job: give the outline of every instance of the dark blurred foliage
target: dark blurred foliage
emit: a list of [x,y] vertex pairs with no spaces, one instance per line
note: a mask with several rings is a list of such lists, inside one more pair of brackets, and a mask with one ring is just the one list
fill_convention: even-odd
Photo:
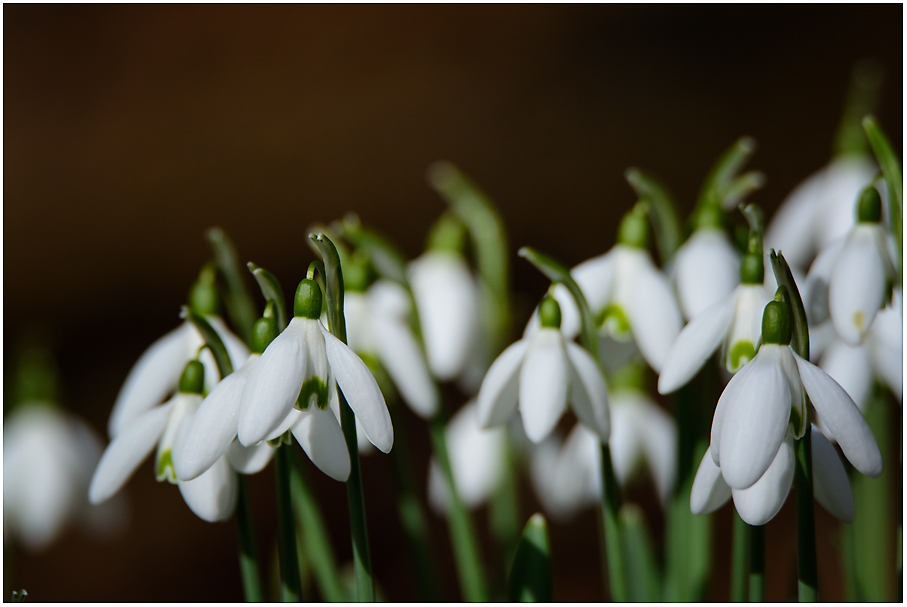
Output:
[[[523,323],[546,282],[514,253],[520,245],[536,245],[572,265],[612,246],[619,216],[636,201],[622,174],[629,165],[649,169],[670,186],[685,213],[691,210],[702,179],[714,159],[741,134],[755,136],[760,148],[750,166],[766,172],[768,185],[752,199],[770,213],[797,183],[828,162],[852,67],[866,55],[879,59],[887,74],[877,116],[900,153],[902,142],[902,8],[898,6],[92,6],[4,5],[4,351],[8,378],[12,349],[22,323],[43,322],[53,334],[64,404],[101,430],[124,377],[145,346],[179,323],[178,310],[209,251],[202,235],[208,226],[220,225],[231,235],[242,257],[271,269],[290,290],[313,258],[304,240],[309,223],[337,219],[349,210],[393,238],[412,258],[420,253],[428,227],[445,207],[425,181],[425,169],[438,158],[454,161],[497,202],[510,230],[518,323]],[[71,533],[42,555],[16,554],[13,583],[38,601],[240,601],[235,523],[205,524],[188,510],[175,487],[157,484],[147,463],[126,487],[132,509],[129,533],[108,543]],[[390,491],[389,462],[376,454],[363,461],[375,575],[389,600],[416,599]],[[601,600],[601,582],[593,512],[588,511],[568,525],[551,527],[556,601]],[[767,529],[767,600],[788,600],[796,587],[792,499]],[[310,469],[336,551],[344,562],[351,555],[344,487]],[[821,597],[840,601],[844,586],[836,553],[839,525],[818,508]],[[267,562],[274,552],[273,468],[250,479],[260,548]],[[727,600],[730,511],[726,506],[717,516],[712,600]],[[458,597],[446,528],[437,517],[432,530],[444,574],[445,596]],[[418,479],[426,477],[428,442],[423,424],[407,412]],[[630,491],[643,502],[654,536],[660,540],[664,524],[651,490]],[[538,505],[524,482],[526,517]],[[499,575],[490,549],[485,552],[490,574]]]

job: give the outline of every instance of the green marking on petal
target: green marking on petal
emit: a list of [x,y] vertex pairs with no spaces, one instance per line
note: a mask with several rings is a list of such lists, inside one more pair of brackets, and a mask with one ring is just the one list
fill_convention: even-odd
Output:
[[156,464],[156,480],[159,482],[166,480],[172,484],[176,484],[177,480],[173,466],[171,449],[166,449],[158,458]]
[[806,420],[797,406],[791,406],[790,420],[789,422],[791,431],[795,439],[801,438],[805,433],[806,423],[805,425]]
[[744,365],[755,358],[756,350],[752,342],[746,341],[739,341],[734,344],[728,359],[728,370],[732,372],[736,372]]
[[274,438],[270,439],[266,441],[269,446],[273,448],[277,448],[282,444],[291,444],[290,435],[290,430],[287,430],[282,434]]
[[602,310],[597,317],[597,325],[601,328],[605,328],[613,337],[618,338],[626,337],[630,332],[630,324],[626,315],[622,309],[616,305],[612,304]]
[[301,388],[300,393],[295,405],[297,409],[306,410],[312,402],[313,396],[315,406],[322,411],[328,407],[328,387],[319,377],[312,377],[305,381]]

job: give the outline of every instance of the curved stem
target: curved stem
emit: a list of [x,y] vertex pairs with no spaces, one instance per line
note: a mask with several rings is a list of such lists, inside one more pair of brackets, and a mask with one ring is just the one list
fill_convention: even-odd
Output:
[[245,602],[260,602],[264,600],[260,572],[258,552],[255,540],[246,476],[239,473],[238,502],[236,514],[240,547],[239,559],[244,592]]
[[800,602],[817,602],[817,579],[816,546],[813,494],[813,484],[811,454],[811,427],[808,423],[804,436],[796,442],[796,464],[795,473],[798,557],[798,594]]

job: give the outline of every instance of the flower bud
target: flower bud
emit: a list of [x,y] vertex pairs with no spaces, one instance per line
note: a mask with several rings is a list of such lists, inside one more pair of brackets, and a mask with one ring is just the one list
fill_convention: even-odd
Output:
[[278,334],[276,319],[272,317],[262,317],[257,320],[253,326],[252,341],[252,353],[261,354]]
[[199,360],[190,360],[186,365],[179,381],[179,392],[193,394],[202,394],[204,385],[204,366]]
[[764,344],[768,344],[789,345],[791,338],[791,326],[789,309],[787,304],[781,301],[771,301],[766,306],[764,310],[762,324],[762,340]]
[[299,284],[295,295],[294,304],[294,316],[312,319],[316,319],[320,318],[322,310],[322,295],[320,287],[314,280],[308,279],[303,279]]
[[550,296],[546,296],[541,303],[539,307],[539,316],[542,327],[546,327],[559,329],[561,324],[561,314],[560,307],[556,300]]

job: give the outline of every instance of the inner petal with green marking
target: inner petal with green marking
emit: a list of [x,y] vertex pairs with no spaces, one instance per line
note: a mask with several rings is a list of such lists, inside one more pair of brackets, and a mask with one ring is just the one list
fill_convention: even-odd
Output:
[[726,362],[727,369],[733,373],[737,372],[741,367],[753,359],[756,354],[756,349],[752,342],[745,340],[735,342],[729,352]]
[[159,452],[156,462],[156,479],[159,483],[165,480],[172,484],[177,484],[177,478],[173,466],[171,449],[167,449],[160,453]]
[[598,315],[597,320],[597,326],[615,339],[621,341],[628,341],[631,337],[630,328],[630,323],[626,314],[620,307],[614,304],[610,304],[603,309]]
[[327,408],[328,404],[328,386],[318,377],[311,377],[303,383],[300,393],[295,405],[297,409],[304,410],[308,409],[310,405],[314,405],[319,409],[323,410]]

